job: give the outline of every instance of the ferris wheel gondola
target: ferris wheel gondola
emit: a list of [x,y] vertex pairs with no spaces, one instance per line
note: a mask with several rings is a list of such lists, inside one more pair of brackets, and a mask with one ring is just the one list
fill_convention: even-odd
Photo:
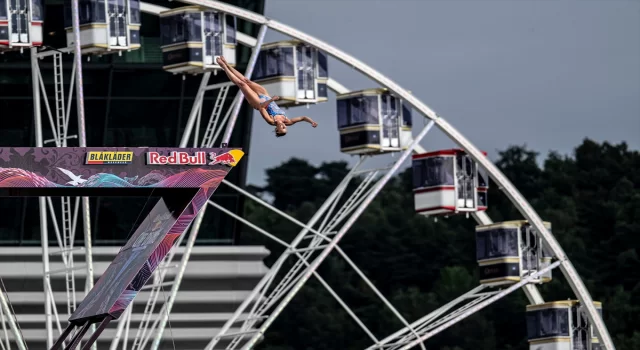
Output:
[[216,61],[216,57],[224,56],[230,66],[235,66],[237,41],[236,36],[236,18],[217,11],[212,11],[196,6],[188,6],[165,11],[160,13],[161,31],[161,46],[163,57],[163,70],[174,73],[198,74],[213,70],[221,69]]
[[337,95],[337,105],[338,127],[340,134],[340,151],[348,154],[369,154],[395,152],[407,149],[412,141],[412,119],[410,107],[387,89],[369,89]]
[[485,171],[468,155],[461,149],[451,149],[413,155],[412,163],[413,175],[415,211],[422,215],[430,216],[485,211],[488,205],[488,192],[489,180]]
[[0,53],[10,51],[21,50],[27,48],[42,46],[43,34],[43,29],[44,9],[42,0],[0,0]]
[[[586,314],[586,308],[578,300],[566,300],[526,306],[527,336],[530,350],[599,350],[603,349],[598,339],[594,333],[593,327]],[[600,302],[594,301],[593,305],[602,318],[602,306]]]
[[312,104],[324,102],[328,100],[327,90],[328,70],[327,55],[323,52],[298,40],[290,40],[264,44],[257,59],[252,79],[271,93],[280,97],[278,104],[282,107],[292,107],[302,104]]
[[[102,55],[106,54],[139,49],[141,45],[140,36],[141,21],[140,8],[140,0],[87,0],[78,2],[79,10],[80,38],[82,54],[95,54]],[[74,41],[71,0],[64,0],[64,22],[68,47],[73,47]]]
[[[526,220],[512,221],[476,226],[476,256],[479,266],[480,284],[493,286],[518,282],[524,277],[541,270],[552,262],[552,257],[545,248],[539,235]],[[532,282],[533,283],[545,283],[551,281],[551,271]],[[551,231],[550,222],[545,222],[545,227]]]

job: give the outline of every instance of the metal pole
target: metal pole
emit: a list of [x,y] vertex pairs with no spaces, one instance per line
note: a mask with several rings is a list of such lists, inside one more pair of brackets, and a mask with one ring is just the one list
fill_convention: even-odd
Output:
[[434,122],[430,121],[416,137],[408,149],[404,151],[389,171],[376,184],[371,192],[363,202],[355,211],[336,235],[331,243],[320,254],[305,271],[303,276],[293,288],[289,292],[284,299],[276,308],[260,328],[257,334],[253,336],[245,346],[244,349],[251,349],[264,333],[286,306],[303,286],[320,264],[328,255],[373,200],[413,151],[413,149],[424,137],[433,126]]
[[[87,273],[86,280],[86,289],[85,293],[92,289],[94,284],[93,277],[92,247],[91,227],[90,222],[90,216],[89,197],[82,197],[82,204],[83,224],[85,247],[85,256]],[[92,326],[92,332],[95,327],[96,326]]]
[[[43,270],[43,283],[45,324],[47,335],[46,342],[49,349],[53,344],[52,305],[53,301],[50,294],[47,291],[50,284],[50,277],[48,273],[49,267],[48,237],[46,197],[39,197],[39,212],[41,239]],[[35,138],[36,147],[43,147],[43,139],[40,98],[40,89],[39,68],[37,54],[37,48],[31,48],[30,52],[32,76],[33,101],[34,107],[34,116]],[[19,332],[15,331],[18,337]]]
[[120,319],[117,326],[116,333],[112,341],[110,346],[110,350],[117,350],[118,345],[124,329],[127,322],[131,316],[131,313],[133,301],[132,303],[127,309],[124,314]]
[[[221,142],[224,144],[228,144],[236,122],[240,109],[242,105],[242,100],[243,94],[239,89],[235,98],[232,112],[226,128],[225,133]],[[259,31],[256,44],[253,49],[253,51],[248,63],[247,68],[245,73],[245,77],[249,79],[251,78],[257,58],[261,49],[268,26],[266,25],[262,25]]]
[[41,116],[40,94],[39,67],[37,53],[37,48],[30,48],[30,56],[32,76],[33,105],[34,111],[34,116],[35,138],[36,147],[42,147],[43,145],[42,123]]
[[80,32],[78,0],[72,0],[72,15],[74,38],[74,60],[76,68],[76,91],[77,99],[76,99],[78,118],[78,132],[80,147],[86,147],[86,134],[84,126],[85,124],[84,103],[83,84],[82,59]]
[[[74,38],[74,60],[76,72],[75,75],[76,100],[78,119],[78,127],[79,147],[87,147],[87,142],[85,124],[84,95],[83,88],[83,76],[82,61],[81,42],[79,18],[79,9],[78,0],[72,0],[72,19]],[[85,256],[86,269],[87,273],[85,283],[85,294],[92,289],[94,283],[93,276],[92,250],[89,197],[82,197],[83,230],[84,234]],[[95,330],[95,325],[91,325],[92,334]],[[91,348],[96,349],[95,345]]]
[[0,290],[0,301],[2,309],[3,314],[6,315],[6,319],[8,322],[10,328],[14,334],[15,341],[17,345],[20,350],[26,350],[26,347],[20,331],[18,327],[15,319],[15,315],[12,313],[6,298],[4,290]]
[[159,315],[160,319],[158,326],[157,333],[151,346],[151,350],[158,350],[166,324],[177,294],[193,247],[203,220],[207,205],[205,204],[201,209],[192,226],[189,238],[186,245],[179,268],[176,274],[169,297],[165,304],[165,309],[163,313]]
[[196,118],[199,112],[202,107],[202,103],[204,95],[205,87],[206,89],[211,73],[207,72],[203,74],[200,86],[195,99],[183,134],[179,146],[182,148],[187,147],[189,138],[190,138]]

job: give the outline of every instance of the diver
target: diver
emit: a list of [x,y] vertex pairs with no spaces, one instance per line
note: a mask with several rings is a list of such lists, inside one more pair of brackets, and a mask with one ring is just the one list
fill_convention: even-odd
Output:
[[307,116],[303,116],[290,119],[286,117],[285,112],[274,102],[279,100],[279,96],[270,97],[264,87],[248,79],[234,68],[229,66],[223,56],[219,56],[216,61],[220,67],[224,70],[227,75],[232,82],[239,87],[248,103],[255,109],[259,111],[265,121],[270,125],[275,126],[275,131],[276,137],[281,137],[286,135],[287,131],[287,127],[302,121],[308,122],[315,128],[318,124]]

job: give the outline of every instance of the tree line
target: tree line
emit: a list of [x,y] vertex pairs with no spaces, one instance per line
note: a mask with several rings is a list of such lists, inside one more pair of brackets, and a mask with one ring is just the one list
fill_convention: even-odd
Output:
[[[640,154],[625,144],[598,143],[586,138],[569,157],[551,151],[540,167],[537,153],[523,146],[512,146],[498,153],[496,164],[530,202],[543,219],[552,223],[555,236],[575,266],[594,299],[602,302],[605,322],[619,350],[640,350],[640,260],[638,256],[640,240]],[[412,175],[410,167],[392,179],[339,244],[410,323],[478,285],[473,219],[461,215],[435,221],[415,214],[413,210]],[[312,277],[269,330],[259,348],[267,350],[299,350],[362,349],[374,344],[371,340],[318,282]],[[525,310],[528,301],[522,292],[515,292],[425,342],[429,349],[460,350],[527,349]],[[301,159],[293,158],[279,166],[266,170],[267,179],[265,187],[251,187],[254,193],[272,199],[273,205],[302,221],[308,220],[349,171],[347,162],[327,162],[316,167]],[[403,327],[337,253],[332,253],[319,269],[319,273],[347,303],[379,340]],[[245,217],[289,243],[300,229],[283,218],[251,201],[246,201]],[[495,184],[490,185],[488,214],[496,222],[523,218]],[[555,269],[552,282],[538,286],[546,301],[576,299],[559,270]],[[241,244],[263,244],[272,252],[266,262],[269,267],[283,250],[279,245],[247,228],[241,237]],[[359,180],[350,185],[353,191]]]

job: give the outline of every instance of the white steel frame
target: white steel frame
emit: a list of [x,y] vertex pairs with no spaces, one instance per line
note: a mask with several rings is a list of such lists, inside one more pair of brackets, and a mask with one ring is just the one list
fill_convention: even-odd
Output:
[[[609,350],[615,349],[607,329],[592,303],[592,299],[570,261],[554,237],[544,226],[539,216],[511,183],[482,153],[447,122],[415,97],[388,78],[357,59],[326,43],[282,23],[234,6],[211,0],[179,0],[185,3],[207,7],[262,25],[257,39],[237,32],[238,42],[255,48],[245,76],[250,77],[256,57],[268,28],[281,32],[317,48],[353,67],[390,90],[411,105],[430,121],[391,167],[382,169],[359,170],[368,156],[364,155],[306,225],[226,180],[222,182],[303,228],[293,242],[289,244],[211,201],[209,204],[286,247],[285,251],[218,334],[214,336],[206,349],[211,350],[222,338],[233,338],[226,349],[235,349],[245,339],[242,349],[250,349],[262,338],[267,329],[309,278],[313,275],[320,282],[372,340],[374,344],[369,349],[408,349],[417,345],[424,349],[423,341],[522,286],[531,304],[544,302],[537,288],[529,282],[559,265],[577,297],[585,307],[587,315],[602,345]],[[416,321],[409,324],[337,244],[384,186],[413,151],[420,153],[425,152],[418,144],[433,125],[437,125],[478,163],[482,166],[540,235],[557,260],[552,264],[501,291],[479,293],[486,287],[480,286]],[[347,305],[315,271],[333,249],[337,251],[401,322],[406,327],[379,341]],[[242,95],[239,91],[225,116],[220,118],[230,83],[207,85],[211,73],[204,74],[179,147],[187,147],[195,125],[194,146],[212,147],[226,123],[222,144],[229,141],[242,101]],[[146,287],[157,293],[150,300],[133,347],[143,350],[153,335],[152,350],[158,347],[204,214],[206,206],[195,220],[175,280],[165,283],[163,279],[175,252],[170,254],[155,274],[153,284]],[[76,86],[80,146],[86,146],[82,84],[82,73],[78,24],[77,0],[72,0],[75,47],[74,69]],[[45,100],[57,147],[66,145],[69,112],[64,107],[64,94],[59,92],[56,83],[56,123]],[[35,49],[31,49],[34,89],[34,110],[36,117],[36,146],[43,146],[40,112],[40,90],[36,87],[42,83],[36,58],[54,54],[54,62],[60,54],[49,52],[37,54]],[[220,89],[202,141],[198,141],[204,93],[214,89]],[[88,276],[92,276],[90,230],[87,199],[83,198],[82,203]],[[165,285],[172,285],[171,295],[159,313],[150,330],[148,328],[159,289]],[[334,214],[337,205],[351,179],[359,174],[366,174],[358,188]],[[52,312],[58,315],[50,295],[45,293],[45,313],[47,318],[48,346],[52,343]],[[111,349],[116,350],[123,331],[129,332],[131,307],[120,320]],[[286,259],[292,255],[297,261],[275,287],[270,288]],[[40,216],[43,223],[47,221],[47,208],[53,212],[53,208],[45,198],[40,198]],[[62,232],[72,231],[78,216],[70,216],[71,210],[63,211],[70,219],[63,222]],[[141,2],[141,11],[156,15],[166,8]],[[43,254],[45,290],[50,290],[48,263],[48,254]],[[471,214],[479,224],[490,224],[491,220],[483,211]],[[349,92],[346,88],[330,78],[327,86],[338,93]],[[72,247],[63,234],[57,236],[62,252]],[[2,295],[0,295],[2,315],[13,315]],[[242,321],[241,332],[229,333],[230,325]],[[9,325],[17,339],[21,339],[16,325],[10,318]],[[73,268],[73,257],[65,259],[65,266]],[[241,319],[241,314],[251,306],[249,316]],[[46,225],[42,225],[42,237],[48,237]],[[74,299],[68,299],[68,311],[73,307]],[[48,252],[48,245],[43,243],[43,253]],[[257,329],[253,328],[259,321],[263,321]],[[87,280],[87,289],[92,282],[92,278]],[[312,228],[322,219],[318,229]],[[123,348],[127,347],[125,334]],[[465,305],[454,309],[467,300]]]

